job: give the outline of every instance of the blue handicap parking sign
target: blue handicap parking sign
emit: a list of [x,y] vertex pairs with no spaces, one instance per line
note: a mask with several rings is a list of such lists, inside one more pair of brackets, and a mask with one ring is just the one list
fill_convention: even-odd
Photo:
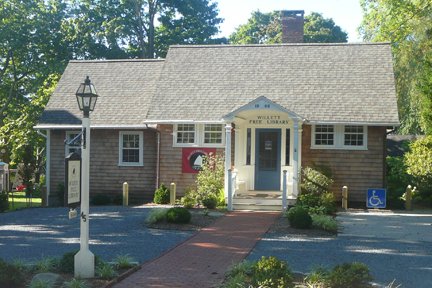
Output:
[[386,189],[378,188],[379,189],[374,188],[376,189],[368,189],[366,203],[367,201],[367,208],[386,208]]

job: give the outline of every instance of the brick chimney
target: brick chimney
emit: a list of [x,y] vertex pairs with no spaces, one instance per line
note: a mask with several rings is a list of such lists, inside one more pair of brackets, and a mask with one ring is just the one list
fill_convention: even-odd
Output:
[[283,10],[281,12],[282,34],[282,43],[303,43],[304,33],[304,10]]

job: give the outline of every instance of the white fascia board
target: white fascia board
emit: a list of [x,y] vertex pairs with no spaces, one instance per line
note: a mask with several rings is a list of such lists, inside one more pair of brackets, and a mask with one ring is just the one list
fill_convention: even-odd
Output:
[[400,122],[377,122],[357,121],[353,122],[347,121],[327,121],[309,120],[311,121],[306,121],[306,124],[312,124],[317,125],[315,124],[334,125],[346,125],[373,126],[400,126]]
[[[93,129],[139,129],[156,128],[152,125],[148,124],[143,124],[139,125],[91,125],[90,127]],[[47,130],[62,129],[81,129],[83,125],[37,125],[32,128],[34,129]]]
[[150,124],[194,124],[194,123],[201,124],[222,124],[226,122],[222,120],[178,120],[151,120],[149,121],[145,121],[145,123]]

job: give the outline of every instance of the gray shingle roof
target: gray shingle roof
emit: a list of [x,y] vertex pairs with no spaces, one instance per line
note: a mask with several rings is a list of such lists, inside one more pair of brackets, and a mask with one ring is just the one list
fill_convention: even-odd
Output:
[[399,124],[390,44],[374,44],[298,44],[262,45],[174,46],[170,47],[166,60],[71,61],[65,71],[38,125],[55,125],[80,124],[82,113],[78,110],[75,98],[76,89],[88,74],[96,87],[100,96],[95,110],[91,116],[93,126],[136,126],[163,121],[220,121],[222,117],[263,96],[284,108],[312,122],[347,123],[365,123],[388,125],[395,125]]
[[309,44],[261,45],[173,46],[168,53],[154,101],[148,115],[148,120],[188,120],[207,121],[216,120],[261,96],[263,96],[310,121],[397,124],[398,118],[394,78],[390,44]]
[[91,112],[91,126],[123,126],[143,125],[153,96],[164,60],[108,60],[106,61],[71,61],[64,72],[37,126],[48,125],[81,125],[82,112],[78,108],[75,95],[76,91],[88,74],[99,95],[94,112]]

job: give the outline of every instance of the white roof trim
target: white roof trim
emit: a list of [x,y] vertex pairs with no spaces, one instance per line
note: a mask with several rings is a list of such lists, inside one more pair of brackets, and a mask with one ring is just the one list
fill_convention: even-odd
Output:
[[203,120],[197,121],[188,119],[186,120],[151,120],[145,121],[145,123],[150,124],[186,124],[190,123],[191,124],[195,123],[200,124],[221,124],[226,123],[226,121],[220,120]]
[[[90,125],[91,128],[96,129],[140,129],[155,128],[150,126],[152,125],[146,124],[143,124],[139,125]],[[41,130],[50,129],[81,129],[83,125],[63,125],[47,124],[43,124],[41,125],[37,125],[32,128],[37,129],[43,129]]]
[[376,122],[356,121],[352,122],[342,121],[328,121],[310,120],[312,121],[307,121],[306,124],[312,124],[317,125],[315,124],[334,125],[357,125],[376,126],[400,126],[400,122]]

